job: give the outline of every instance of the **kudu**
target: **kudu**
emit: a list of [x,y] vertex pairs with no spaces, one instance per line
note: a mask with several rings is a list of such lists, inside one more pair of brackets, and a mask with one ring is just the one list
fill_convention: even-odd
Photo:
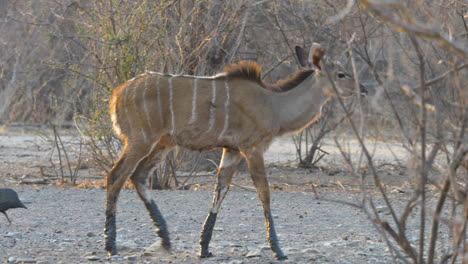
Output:
[[277,259],[286,259],[279,245],[270,208],[270,193],[265,171],[263,154],[275,137],[288,133],[300,131],[316,120],[320,115],[321,107],[334,96],[349,96],[355,92],[355,80],[340,70],[334,69],[331,77],[339,94],[335,93],[329,78],[325,73],[321,72],[319,64],[324,54],[324,48],[314,43],[308,59],[307,52],[296,46],[297,57],[304,68],[288,78],[271,85],[261,80],[261,68],[254,62],[241,62],[226,67],[223,73],[211,77],[177,76],[148,72],[124,83],[113,91],[110,107],[114,130],[125,144],[120,158],[107,176],[107,199],[105,231],[105,247],[111,256],[117,254],[116,239],[116,207],[119,193],[125,181],[130,177],[140,198],[144,203],[154,224],[164,249],[170,250],[171,244],[165,220],[148,192],[149,188],[149,173],[155,164],[163,160],[166,154],[176,146],[181,146],[192,150],[201,151],[219,147],[224,148],[217,175],[216,185],[211,208],[203,226],[200,239],[201,257],[211,257],[208,247],[217,216],[222,202],[229,189],[230,183],[242,156],[246,159],[251,177],[258,193],[266,221],[268,242]]

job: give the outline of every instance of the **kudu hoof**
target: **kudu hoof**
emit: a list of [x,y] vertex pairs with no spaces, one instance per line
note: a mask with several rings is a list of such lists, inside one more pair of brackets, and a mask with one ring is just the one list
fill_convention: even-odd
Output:
[[279,256],[274,257],[278,260],[286,260],[289,258],[287,256],[283,255]]
[[118,256],[118,252],[115,246],[114,247],[110,246],[106,246],[105,249],[107,251],[109,258],[112,258],[114,256]]
[[171,243],[161,243],[161,247],[169,253],[172,253],[172,248]]
[[208,258],[213,256],[214,255],[210,252],[206,252],[208,253],[202,253],[200,254],[200,258]]

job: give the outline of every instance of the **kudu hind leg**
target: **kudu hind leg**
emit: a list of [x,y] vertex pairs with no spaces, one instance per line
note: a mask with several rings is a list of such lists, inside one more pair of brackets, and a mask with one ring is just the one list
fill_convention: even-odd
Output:
[[270,208],[270,192],[266,175],[263,157],[263,152],[257,151],[250,152],[244,153],[247,160],[250,174],[257,191],[259,199],[263,208],[265,218],[265,222],[267,233],[267,237],[270,247],[275,255],[276,259],[281,260],[287,259],[287,258],[282,251],[280,246],[278,240],[273,221]]
[[[107,198],[105,215],[106,219],[105,224],[105,250],[111,255],[117,255],[116,238],[116,209],[118,197],[125,182],[131,175],[144,156],[150,154],[150,149],[145,147],[139,148],[133,148],[129,146],[126,146],[120,158],[116,163],[107,176]],[[136,153],[145,153],[145,149],[147,154],[143,155],[140,155]],[[138,149],[138,151],[134,150]]]
[[233,176],[240,161],[241,157],[239,151],[227,149],[223,149],[223,153],[219,168],[217,174],[217,178],[215,190],[213,195],[213,199],[210,211],[203,225],[200,238],[200,257],[204,258],[212,256],[208,249],[216,219],[218,213],[220,209],[221,204],[227,193]]
[[140,198],[143,202],[151,218],[156,229],[156,231],[161,240],[161,244],[164,249],[170,250],[171,244],[166,222],[155,201],[151,197],[148,192],[150,188],[150,183],[149,181],[152,169],[163,161],[166,155],[174,146],[165,143],[163,138],[150,155],[141,162],[131,177],[132,183],[134,184]]

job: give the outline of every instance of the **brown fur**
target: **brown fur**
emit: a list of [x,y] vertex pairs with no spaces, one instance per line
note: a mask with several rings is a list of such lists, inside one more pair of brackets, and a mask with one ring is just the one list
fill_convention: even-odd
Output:
[[236,78],[253,81],[259,84],[263,87],[270,90],[279,92],[283,92],[291,90],[302,82],[312,74],[313,74],[314,70],[310,69],[304,69],[296,72],[290,75],[285,79],[279,80],[274,83],[269,83],[263,80],[261,74],[262,69],[260,65],[253,61],[240,61],[240,62],[231,64],[223,68],[223,72],[227,74],[219,78]]

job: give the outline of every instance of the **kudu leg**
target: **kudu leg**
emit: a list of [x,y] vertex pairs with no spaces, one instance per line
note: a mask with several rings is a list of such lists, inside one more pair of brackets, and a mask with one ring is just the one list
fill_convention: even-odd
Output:
[[157,233],[161,240],[161,246],[170,252],[171,244],[166,222],[157,205],[148,193],[150,184],[149,180],[152,169],[163,161],[168,152],[173,149],[172,145],[164,143],[164,139],[161,139],[157,146],[150,155],[141,162],[131,177],[131,180],[135,187],[140,198],[143,202],[151,218],[156,229]]
[[133,173],[138,164],[145,156],[149,154],[151,150],[147,147],[138,148],[134,148],[127,146],[122,153],[121,157],[116,163],[107,176],[107,198],[105,215],[106,219],[105,224],[105,248],[109,255],[117,255],[116,238],[116,209],[118,197],[122,187],[125,182]]
[[210,211],[203,225],[200,238],[200,257],[204,258],[212,256],[208,249],[216,219],[218,213],[220,209],[221,204],[227,193],[231,182],[232,178],[241,159],[240,153],[236,150],[231,150],[224,147],[222,157],[217,174],[217,178],[215,190],[213,195],[213,199]]
[[248,163],[249,171],[254,184],[257,190],[258,196],[264,211],[266,229],[267,231],[267,238],[270,246],[275,255],[276,259],[280,260],[287,259],[287,258],[282,251],[279,244],[272,217],[270,207],[270,192],[265,170],[263,155],[263,152],[257,151],[253,151],[244,153],[245,156]]

